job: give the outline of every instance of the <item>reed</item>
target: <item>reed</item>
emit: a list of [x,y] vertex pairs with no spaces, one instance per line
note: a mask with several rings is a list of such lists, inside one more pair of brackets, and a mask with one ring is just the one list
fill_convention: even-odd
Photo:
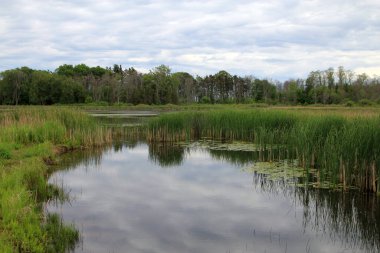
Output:
[[362,117],[336,113],[304,113],[304,112],[268,109],[260,110],[222,110],[195,112],[170,113],[161,115],[157,118],[150,121],[147,127],[147,140],[153,142],[170,142],[196,140],[202,138],[230,141],[239,140],[255,142],[264,150],[272,151],[276,147],[280,146],[286,149],[285,154],[281,154],[281,159],[297,159],[300,166],[304,167],[307,172],[312,168],[317,169],[320,183],[327,182],[333,187],[341,187],[345,189],[349,187],[358,187],[364,191],[379,192],[380,158],[380,117],[366,115]]
[[78,232],[74,227],[63,224],[56,215],[45,215],[42,204],[61,192],[47,182],[49,171],[47,164],[54,162],[55,156],[61,150],[99,146],[112,141],[112,134],[110,130],[97,124],[93,119],[81,112],[70,109],[53,107],[19,107],[0,112],[0,228],[0,252],[64,252],[70,249],[77,240],[79,236]]
[[112,135],[110,130],[97,124],[93,119],[87,116],[84,112],[76,111],[64,108],[52,107],[23,107],[3,112],[0,115],[0,142],[10,142],[22,144],[30,144],[41,143],[49,141],[55,144],[65,144],[69,146],[76,147],[80,146],[85,147],[100,145],[106,142],[111,142]]

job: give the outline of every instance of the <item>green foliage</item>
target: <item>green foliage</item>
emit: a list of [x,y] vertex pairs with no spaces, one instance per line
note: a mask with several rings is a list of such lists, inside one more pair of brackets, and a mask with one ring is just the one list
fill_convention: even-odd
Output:
[[37,156],[26,160],[21,164],[12,168],[12,171],[6,174],[2,173],[0,184],[0,196],[1,202],[0,211],[2,215],[2,219],[0,224],[2,228],[0,235],[0,241],[5,242],[0,247],[4,247],[4,252],[64,252],[72,247],[78,239],[78,232],[71,226],[67,226],[57,222],[57,217],[51,216],[47,217],[46,225],[42,225],[43,221],[40,213],[41,211],[40,203],[47,200],[51,196],[50,187],[47,187],[46,176],[45,177],[46,165]]
[[92,103],[93,101],[92,97],[91,96],[87,96],[85,99],[85,103],[88,104]]
[[48,215],[45,219],[42,203],[54,197],[63,197],[62,191],[47,184],[48,168],[46,164],[54,161],[54,145],[66,145],[70,148],[75,147],[86,147],[103,144],[111,140],[111,133],[102,127],[97,125],[94,120],[84,113],[63,108],[41,107],[18,107],[0,113],[0,252],[65,252],[73,248],[79,237],[78,231],[72,226],[67,226],[62,223],[57,215]]
[[11,149],[9,144],[5,143],[0,143],[0,160],[3,159],[11,159],[12,155],[11,154]]
[[345,104],[345,106],[350,107],[354,106],[354,102],[352,101],[346,101]]
[[67,76],[69,77],[73,77],[75,73],[73,65],[72,65],[65,64],[60,66],[54,71],[59,75]]
[[33,181],[38,185],[27,185],[34,188],[30,189],[24,184],[25,180],[29,180],[28,176],[30,171],[36,169],[36,172],[32,175],[40,175],[40,171],[41,162],[34,160],[29,160],[28,163],[13,168],[12,172],[2,175],[0,183],[0,196],[2,205],[0,206],[2,215],[1,226],[4,232],[0,233],[0,237],[9,239],[7,245],[12,245],[14,249],[19,249],[16,251],[29,252],[44,252],[44,240],[45,234],[41,227],[41,223],[39,212],[36,204],[34,201],[33,192],[41,187],[40,181]]
[[20,151],[20,156],[23,158],[34,157],[38,156],[39,157],[51,157],[54,155],[53,152],[53,144],[49,141],[43,143],[32,145],[33,146],[28,146],[24,148]]
[[56,214],[48,214],[46,222],[44,226],[47,232],[48,236],[48,242],[46,252],[56,253],[54,252],[65,252],[68,250],[73,250],[76,243],[79,239],[79,233],[74,226],[70,226],[64,225],[60,217]]
[[373,102],[368,99],[360,99],[358,103],[363,106],[368,106],[373,105]]
[[78,146],[88,146],[97,145],[109,141],[111,137],[111,132],[96,124],[95,120],[91,118],[82,112],[60,108],[34,107],[36,108],[21,108],[2,113],[2,117],[0,120],[0,141],[9,143],[28,144],[35,144],[49,142],[55,144],[74,143]]
[[171,104],[202,102],[202,97],[208,97],[211,103],[244,103],[249,100],[271,104],[339,104],[346,99],[357,102],[365,99],[362,105],[372,105],[372,101],[377,101],[380,95],[379,90],[380,81],[378,77],[372,78],[365,74],[356,75],[351,71],[343,68],[311,71],[305,79],[291,79],[283,82],[267,79],[260,79],[252,76],[240,77],[222,70],[212,75],[194,77],[188,73],[184,72],[172,73],[170,68],[165,65],[157,66],[145,74],[140,73],[133,68],[123,69],[121,65],[114,64],[113,68],[91,67],[84,64],[72,65],[65,64],[60,66],[53,72],[30,69],[26,67],[8,70],[0,73],[0,104],[37,104],[41,105],[83,103],[94,103],[104,101],[110,104],[120,103],[145,104]]
[[211,103],[211,99],[209,97],[205,96],[203,96],[200,101],[201,103],[206,104],[210,104]]

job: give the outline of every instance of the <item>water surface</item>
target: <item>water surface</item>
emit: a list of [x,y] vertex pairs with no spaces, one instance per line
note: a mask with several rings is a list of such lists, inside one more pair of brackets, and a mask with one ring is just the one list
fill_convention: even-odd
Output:
[[380,236],[379,198],[355,193],[343,193],[293,187],[280,180],[272,182],[262,175],[245,172],[242,168],[249,166],[257,159],[253,152],[226,151],[220,152],[203,148],[184,148],[177,146],[149,145],[142,143],[125,143],[116,145],[111,148],[90,153],[76,153],[68,155],[62,166],[67,168],[56,173],[51,177],[50,182],[62,185],[70,193],[71,201],[61,204],[49,203],[47,210],[61,214],[65,222],[73,222],[81,233],[82,239],[74,252],[211,252],[379,252]]

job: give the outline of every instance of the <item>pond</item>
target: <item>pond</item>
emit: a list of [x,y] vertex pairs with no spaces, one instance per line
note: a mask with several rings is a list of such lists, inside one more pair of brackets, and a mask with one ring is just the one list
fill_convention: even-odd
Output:
[[282,178],[272,179],[263,174],[246,169],[258,164],[258,153],[253,150],[234,150],[212,148],[202,145],[177,145],[147,144],[143,142],[123,142],[101,150],[83,151],[65,155],[58,171],[51,176],[50,182],[62,186],[70,195],[70,200],[62,203],[50,202],[47,206],[47,210],[52,213],[60,213],[65,223],[73,223],[81,234],[81,241],[76,245],[75,252],[210,252],[348,252],[380,252],[380,204],[379,197],[352,192],[331,191],[311,188],[299,187]]

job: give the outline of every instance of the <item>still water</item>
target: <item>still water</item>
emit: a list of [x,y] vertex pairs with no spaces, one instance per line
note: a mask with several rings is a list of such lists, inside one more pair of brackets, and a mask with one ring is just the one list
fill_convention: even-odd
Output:
[[50,177],[50,182],[62,186],[70,195],[70,201],[63,203],[48,203],[47,210],[52,213],[59,213],[66,223],[73,223],[81,233],[81,242],[76,245],[75,252],[161,252],[169,253],[190,252],[294,252],[380,252],[380,202],[378,197],[363,195],[359,193],[345,193],[296,187],[288,184],[280,179],[273,181],[260,174],[247,172],[243,169],[255,163],[257,158],[254,152],[240,151],[212,150],[202,147],[189,147],[153,145],[138,142],[118,144],[103,150],[70,154],[63,158],[62,168]]

